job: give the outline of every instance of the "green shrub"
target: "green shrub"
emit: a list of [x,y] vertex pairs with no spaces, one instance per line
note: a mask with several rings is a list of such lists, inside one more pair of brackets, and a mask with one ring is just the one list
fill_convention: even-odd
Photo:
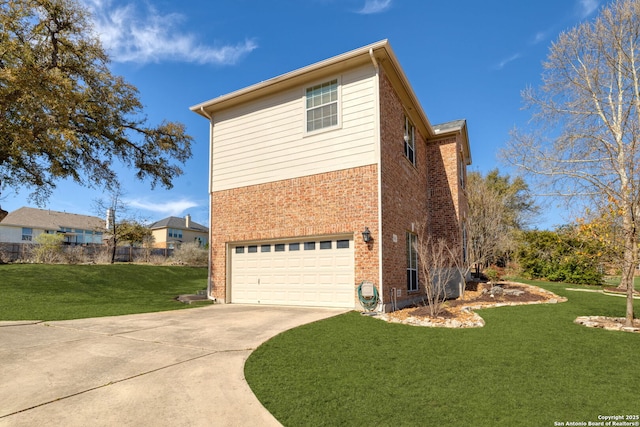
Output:
[[491,266],[490,266],[483,271],[483,273],[487,278],[490,282],[494,283],[500,280],[501,276],[500,272],[497,267]]
[[175,249],[172,257],[174,262],[184,265],[193,266],[206,266],[208,262],[208,251],[206,248],[194,243],[187,243],[181,245],[179,248]]
[[37,235],[34,239],[36,243],[32,252],[35,262],[40,263],[56,263],[61,261],[63,254],[62,245],[65,237],[61,234],[50,234],[44,233]]
[[531,279],[545,279],[556,282],[560,281],[577,284],[602,285],[603,276],[599,268],[597,253],[597,248],[591,245],[588,241],[578,238],[571,227],[564,227],[554,231],[527,231],[522,234],[516,254],[522,274]]

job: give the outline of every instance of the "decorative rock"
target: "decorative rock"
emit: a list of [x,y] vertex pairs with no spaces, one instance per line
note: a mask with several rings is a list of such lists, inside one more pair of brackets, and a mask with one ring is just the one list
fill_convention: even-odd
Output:
[[491,296],[499,296],[504,294],[505,292],[505,290],[500,286],[495,286],[491,288],[490,292]]
[[625,325],[625,318],[616,318],[601,316],[582,316],[575,319],[574,323],[593,328],[598,328],[613,331],[620,331],[636,333],[640,333],[640,327],[634,326],[629,327]]
[[401,320],[391,317],[386,313],[382,313],[375,317],[393,323],[399,323],[416,326],[440,327],[453,328],[472,328],[483,327],[485,324],[484,320],[477,314],[473,311],[472,315],[472,319],[462,321],[455,319],[449,319],[435,318],[437,319],[425,318],[410,317]]
[[[519,286],[527,286],[530,288],[535,288],[538,293],[542,293],[548,295],[551,299],[538,301],[520,302],[501,302],[488,305],[482,303],[478,304],[472,304],[461,307],[460,311],[464,314],[463,319],[451,319],[407,316],[409,317],[398,317],[391,313],[377,313],[374,317],[387,322],[419,326],[457,328],[475,328],[485,326],[485,321],[474,310],[492,307],[523,305],[552,303],[554,304],[567,301],[566,297],[560,297],[549,291],[531,285],[527,285],[513,282],[505,282],[506,285],[513,284]],[[494,292],[500,293],[506,290],[500,286],[496,285],[488,292],[486,288],[482,290],[482,294],[486,294],[491,292],[492,297]],[[639,333],[640,328],[637,328]]]

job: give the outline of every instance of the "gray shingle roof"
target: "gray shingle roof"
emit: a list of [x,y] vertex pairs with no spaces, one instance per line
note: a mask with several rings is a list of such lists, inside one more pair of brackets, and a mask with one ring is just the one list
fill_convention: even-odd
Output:
[[25,207],[21,207],[7,215],[0,223],[0,224],[50,230],[57,230],[63,228],[68,228],[88,230],[104,230],[105,226],[105,220],[97,217],[49,210]]
[[185,230],[189,230],[203,232],[208,232],[208,228],[191,220],[188,229],[186,223],[186,218],[183,218],[171,216],[155,222],[149,226],[150,229],[173,228]]
[[451,131],[460,130],[465,126],[466,120],[462,119],[463,120],[456,120],[435,125],[432,126],[434,131],[436,135],[449,132]]

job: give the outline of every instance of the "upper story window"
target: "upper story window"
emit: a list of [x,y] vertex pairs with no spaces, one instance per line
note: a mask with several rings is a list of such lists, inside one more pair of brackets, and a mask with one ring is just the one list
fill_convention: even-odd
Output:
[[178,229],[169,228],[168,231],[168,237],[173,238],[179,238],[181,239],[183,237],[182,232],[182,230]]
[[306,89],[306,131],[310,132],[338,125],[338,80],[335,79],[328,82],[322,83]]
[[404,153],[408,160],[414,165],[416,164],[415,155],[415,128],[411,122],[408,117],[405,116],[404,133]]

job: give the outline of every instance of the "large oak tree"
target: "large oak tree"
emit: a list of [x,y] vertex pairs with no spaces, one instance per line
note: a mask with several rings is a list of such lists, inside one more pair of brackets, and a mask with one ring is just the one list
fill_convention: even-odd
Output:
[[114,160],[134,169],[137,178],[150,180],[152,188],[158,184],[171,189],[174,178],[183,173],[180,167],[191,155],[191,139],[182,123],[164,122],[157,126],[148,126],[136,88],[110,71],[108,57],[92,29],[87,10],[75,0],[0,0],[0,189],[29,188],[34,201],[40,205],[49,197],[60,179],[71,179],[82,185],[113,190],[119,186],[114,166]]
[[621,286],[627,289],[626,324],[633,324],[633,304],[634,272],[638,263],[638,230],[640,218],[640,0],[619,0],[602,9],[596,20],[583,23],[562,34],[552,46],[544,66],[543,83],[539,90],[525,90],[524,96],[529,105],[534,108],[537,128],[528,131],[516,130],[504,156],[522,168],[542,178],[541,182],[554,194],[576,198],[586,198],[588,204],[598,207],[612,205],[621,220],[624,240],[621,264],[622,276]]

